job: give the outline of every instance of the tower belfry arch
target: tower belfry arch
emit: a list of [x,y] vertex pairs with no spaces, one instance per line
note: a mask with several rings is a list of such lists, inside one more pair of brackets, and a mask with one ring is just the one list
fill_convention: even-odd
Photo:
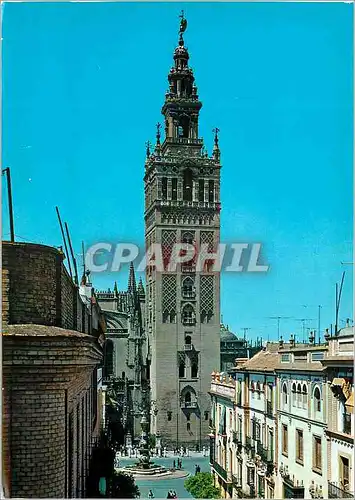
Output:
[[168,87],[161,111],[164,118],[164,137],[161,137],[161,127],[157,125],[156,146],[147,149],[144,180],[145,194],[145,237],[147,250],[154,244],[161,244],[164,268],[146,267],[146,318],[150,350],[150,375],[151,397],[157,404],[157,413],[151,421],[151,432],[160,436],[163,444],[167,446],[202,446],[207,444],[209,429],[206,414],[210,412],[210,373],[219,367],[220,349],[220,274],[208,265],[200,272],[196,267],[196,256],[189,262],[178,265],[173,271],[167,268],[174,243],[187,243],[194,246],[196,251],[207,242],[210,252],[216,251],[220,240],[220,153],[217,127],[213,131],[215,135],[213,152],[209,156],[199,135],[199,114],[202,107],[193,71],[189,66],[190,56],[184,40],[187,21],[182,11],[180,19],[178,44],[173,53],[173,64],[168,74]]

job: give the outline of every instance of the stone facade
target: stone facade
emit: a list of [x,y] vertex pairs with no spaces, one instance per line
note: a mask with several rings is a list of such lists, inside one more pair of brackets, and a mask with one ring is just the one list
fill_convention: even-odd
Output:
[[192,70],[188,65],[189,56],[181,34],[179,44],[174,53],[174,64],[169,74],[169,87],[162,110],[165,126],[165,140],[160,142],[160,126],[157,127],[157,141],[153,152],[148,145],[145,169],[145,237],[147,250],[152,249],[152,245],[160,245],[163,262],[163,269],[149,262],[146,273],[147,300],[146,319],[149,344],[151,399],[156,403],[156,412],[152,413],[151,430],[161,440],[162,446],[179,446],[200,447],[207,442],[210,401],[208,396],[209,384],[209,374],[220,365],[220,274],[212,266],[213,257],[209,257],[200,271],[197,266],[196,257],[172,270],[168,265],[175,244],[186,243],[209,254],[217,251],[220,238],[220,154],[217,128],[213,153],[210,157],[205,151],[202,139],[198,137],[199,114],[202,104],[199,100]]
[[[99,431],[101,418],[98,411],[101,407],[97,392],[97,369],[102,359],[103,330],[104,326],[99,309],[89,298],[90,308],[84,299],[86,290],[76,286],[70,278],[63,264],[63,254],[55,248],[32,244],[3,242],[2,296],[5,306],[3,312],[3,383],[5,389],[3,395],[4,408],[3,417],[3,449],[6,453],[4,463],[6,468],[4,472],[5,488],[12,497],[85,497],[85,483],[92,446]],[[77,332],[78,323],[85,332]]]

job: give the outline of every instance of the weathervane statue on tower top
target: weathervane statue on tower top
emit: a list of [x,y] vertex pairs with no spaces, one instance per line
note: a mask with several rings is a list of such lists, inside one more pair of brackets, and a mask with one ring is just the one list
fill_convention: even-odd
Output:
[[185,17],[184,16],[184,12],[182,9],[180,16],[178,17],[182,20],[180,21],[179,34],[180,36],[179,41],[179,45],[183,45],[184,43],[183,37],[182,34],[186,31],[187,25],[187,21]]

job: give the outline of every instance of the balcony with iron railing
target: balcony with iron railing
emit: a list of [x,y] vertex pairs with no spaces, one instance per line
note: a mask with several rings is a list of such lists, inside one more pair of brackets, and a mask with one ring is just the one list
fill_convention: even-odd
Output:
[[199,138],[176,137],[175,137],[166,137],[163,144],[164,146],[164,143],[169,144],[174,144],[193,145],[203,145],[203,139]]
[[236,475],[232,474],[232,481],[234,488],[238,489],[242,489],[242,479],[240,478]]
[[344,413],[343,416],[343,433],[351,435],[351,414],[349,413]]
[[242,444],[242,432],[240,431],[232,431],[232,436],[233,443],[238,444],[238,445]]
[[181,265],[181,271],[184,273],[195,273],[196,271],[196,265],[193,263],[186,263]]
[[264,447],[260,441],[258,441],[257,444],[257,453],[260,457],[263,462],[267,462],[268,454],[268,450],[264,448]]
[[190,408],[197,408],[198,406],[197,402],[187,401],[181,401],[180,403],[180,407],[183,408],[189,409]]
[[182,288],[182,297],[185,299],[195,299],[196,295],[196,292],[193,290],[186,288]]
[[183,316],[182,319],[182,323],[185,325],[195,325],[196,321],[196,319],[192,317]]
[[328,482],[328,498],[354,498],[354,493],[349,491],[348,486],[349,485],[340,484],[333,482]]
[[253,441],[251,437],[250,436],[246,436],[245,446],[247,449],[251,449],[253,446]]

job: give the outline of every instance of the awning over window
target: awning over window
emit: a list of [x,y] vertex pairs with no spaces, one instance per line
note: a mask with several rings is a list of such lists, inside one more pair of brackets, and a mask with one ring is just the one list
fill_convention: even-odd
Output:
[[351,384],[343,378],[334,378],[331,385],[331,389],[332,388],[338,387],[337,388],[341,389],[344,395],[347,400],[350,398],[351,394]]
[[346,409],[348,413],[353,413],[354,411],[354,393],[352,393],[348,399],[345,404]]
[[346,383],[344,378],[334,378],[332,382],[331,387],[338,387],[342,388]]

